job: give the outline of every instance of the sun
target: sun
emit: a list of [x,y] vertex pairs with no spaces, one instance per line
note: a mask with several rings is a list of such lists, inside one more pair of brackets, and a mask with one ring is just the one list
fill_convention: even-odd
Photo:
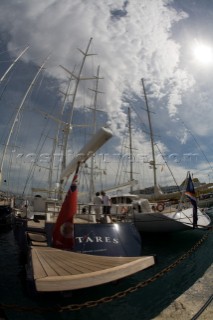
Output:
[[204,44],[197,42],[194,46],[193,50],[193,54],[197,62],[202,64],[204,65],[208,65],[213,63],[213,51],[211,47],[205,44]]

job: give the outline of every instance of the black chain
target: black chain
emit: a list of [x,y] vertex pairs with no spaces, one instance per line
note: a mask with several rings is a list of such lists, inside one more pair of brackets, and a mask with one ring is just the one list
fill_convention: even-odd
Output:
[[[73,304],[65,306],[59,306],[42,308],[36,307],[28,307],[20,306],[13,304],[7,305],[9,304],[0,304],[0,309],[4,310],[5,309],[12,309],[16,311],[23,312],[30,312],[40,314],[46,312],[55,312],[72,311],[76,311],[85,308],[89,308],[97,306],[106,303],[110,302],[117,299],[126,297],[129,294],[135,292],[151,283],[152,283],[172,270],[184,260],[188,257],[208,238],[209,232],[208,232],[190,249],[180,257],[174,262],[156,274],[150,278],[142,282],[140,282],[136,285],[125,290],[108,297],[104,297],[98,300],[94,301],[88,301],[84,303],[80,304]],[[208,231],[212,231],[213,227],[210,227]]]

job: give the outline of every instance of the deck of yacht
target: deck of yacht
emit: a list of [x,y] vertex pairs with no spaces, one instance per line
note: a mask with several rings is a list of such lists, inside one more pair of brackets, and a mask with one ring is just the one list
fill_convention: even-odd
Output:
[[90,287],[107,283],[126,277],[150,267],[155,264],[155,259],[153,256],[131,257],[116,257],[89,255],[87,254],[61,250],[54,248],[48,246],[46,236],[44,232],[44,227],[45,221],[28,221],[27,235],[30,248],[30,264],[32,267],[32,276],[37,292],[48,292],[63,291],[79,289]]
[[37,292],[47,292],[72,290],[95,286],[117,280],[133,274],[154,265],[154,256],[132,257],[114,257],[90,255],[66,251],[49,247],[39,247],[33,246],[31,249],[32,264],[33,270],[33,276]]

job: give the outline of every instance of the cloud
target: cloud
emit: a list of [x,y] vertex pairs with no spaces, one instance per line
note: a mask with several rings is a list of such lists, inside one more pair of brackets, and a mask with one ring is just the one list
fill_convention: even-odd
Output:
[[[58,65],[63,65],[66,69],[78,71],[82,57],[77,48],[86,51],[89,39],[93,38],[89,52],[97,54],[97,56],[88,57],[89,63],[85,64],[82,75],[96,74],[98,65],[100,65],[100,76],[105,79],[99,82],[99,90],[105,93],[99,97],[98,104],[107,116],[115,134],[121,137],[127,130],[127,119],[126,110],[129,99],[134,104],[133,98],[137,100],[143,98],[141,82],[141,78],[145,79],[146,86],[149,90],[149,96],[163,111],[164,116],[168,111],[170,117],[174,118],[181,108],[185,96],[195,85],[194,77],[189,72],[187,68],[180,68],[181,45],[175,41],[172,33],[175,25],[188,18],[187,14],[180,10],[174,10],[173,1],[167,0],[133,0],[129,1],[113,0],[100,1],[94,0],[87,1],[83,0],[30,0],[9,0],[1,2],[0,19],[1,31],[7,34],[8,46],[11,56],[18,55],[17,48],[21,48],[28,44],[30,48],[22,58],[25,63],[39,65],[51,51],[51,56],[46,66],[46,71],[48,75],[58,80],[64,90],[68,74]],[[137,136],[137,148],[143,146],[147,154],[149,142],[146,135],[137,129],[135,136]],[[88,82],[78,89],[82,96],[77,98],[77,105],[83,107],[89,100],[90,96],[89,92],[83,97],[83,89],[89,86]],[[176,135],[182,142],[186,142],[187,135],[177,127]],[[169,130],[170,123],[168,118],[168,122],[161,120],[169,133],[173,128]],[[162,150],[169,150],[166,146],[162,144]],[[201,125],[199,131],[206,134]]]
[[[56,66],[60,64],[72,69],[77,61],[76,47],[85,49],[90,36],[94,39],[92,49],[97,51],[102,73],[105,79],[104,87],[107,109],[115,120],[114,115],[121,106],[123,93],[127,91],[135,91],[139,96],[141,92],[140,81],[142,77],[154,83],[158,83],[157,87],[160,92],[166,87],[169,92],[174,82],[170,79],[176,79],[175,91],[185,91],[191,84],[187,83],[187,75],[185,71],[177,70],[179,59],[179,45],[172,40],[171,33],[172,26],[182,19],[186,18],[186,14],[174,10],[171,6],[172,1],[136,1],[106,1],[100,2],[94,1],[71,0],[28,1],[24,0],[16,1],[9,0],[1,7],[0,20],[1,24],[9,34],[10,39],[8,47],[11,52],[18,47],[29,44],[30,48],[24,57],[28,61],[39,63],[41,59],[50,52],[52,52],[52,63]],[[176,105],[181,103],[181,94],[176,93],[169,101],[169,111],[175,113]],[[59,71],[52,67],[47,71],[54,76],[59,76]]]

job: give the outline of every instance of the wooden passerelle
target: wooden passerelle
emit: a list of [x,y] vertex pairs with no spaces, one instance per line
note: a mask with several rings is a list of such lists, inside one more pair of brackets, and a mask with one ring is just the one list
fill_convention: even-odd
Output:
[[31,247],[31,252],[33,272],[34,280],[37,291],[49,292],[58,291],[62,291],[78,289],[95,286],[117,280],[130,275],[154,265],[155,261],[153,256],[133,257],[114,257],[90,255],[66,251],[49,247]]

